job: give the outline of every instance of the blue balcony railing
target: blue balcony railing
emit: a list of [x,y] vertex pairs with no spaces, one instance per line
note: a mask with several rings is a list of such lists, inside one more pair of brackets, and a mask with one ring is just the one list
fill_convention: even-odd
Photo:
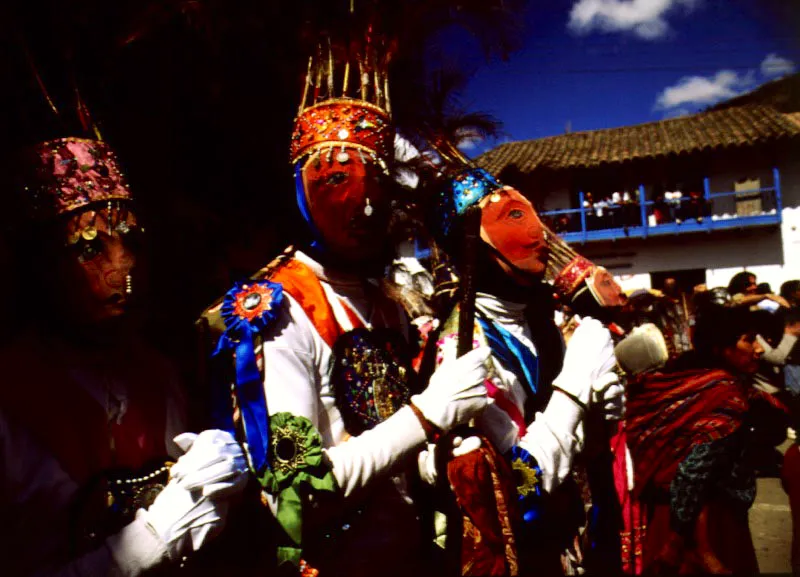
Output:
[[[579,192],[579,203],[583,208],[548,211],[541,214],[546,223],[566,241],[580,243],[628,238],[646,238],[650,236],[670,235],[780,224],[781,220],[782,205],[779,170],[773,168],[774,186],[743,191],[710,192],[709,178],[704,179],[704,196],[683,197],[679,200],[647,201],[642,203],[635,201],[619,204],[607,204],[599,210],[597,206],[583,207],[585,196],[583,192]],[[639,198],[645,198],[644,185],[639,185]]]

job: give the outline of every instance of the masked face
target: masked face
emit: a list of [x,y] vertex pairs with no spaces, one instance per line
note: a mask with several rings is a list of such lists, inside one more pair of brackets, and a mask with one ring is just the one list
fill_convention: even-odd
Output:
[[84,322],[97,323],[123,315],[128,305],[127,283],[136,262],[135,245],[139,232],[134,215],[126,210],[115,208],[96,211],[87,211],[75,216],[66,223],[64,231],[68,251],[60,261],[63,292],[69,312]]
[[329,155],[326,151],[309,159],[303,169],[303,183],[307,202],[312,220],[330,250],[341,258],[353,261],[361,260],[377,255],[385,248],[390,214],[390,197],[384,174],[378,165],[368,157],[352,149],[338,150]]
[[520,271],[536,277],[543,275],[549,255],[549,248],[541,221],[531,203],[515,189],[509,187],[505,188],[484,198],[481,202],[482,211],[481,224],[481,238],[498,252],[503,258],[495,258],[502,268],[508,272]]
[[611,274],[604,267],[596,267],[593,273],[587,278],[586,282],[599,304],[606,307],[612,307],[623,306],[627,301],[627,297],[622,289]]

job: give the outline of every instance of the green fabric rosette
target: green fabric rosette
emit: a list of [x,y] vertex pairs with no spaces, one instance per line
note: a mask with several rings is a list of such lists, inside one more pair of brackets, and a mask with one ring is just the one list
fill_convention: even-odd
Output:
[[321,436],[309,419],[286,412],[281,412],[270,417],[270,437],[269,466],[259,478],[261,485],[266,492],[277,497],[277,519],[291,541],[289,545],[277,547],[278,565],[288,562],[299,566],[302,552],[303,512],[303,496],[318,492],[326,492],[335,493],[339,490],[334,476],[323,455]]

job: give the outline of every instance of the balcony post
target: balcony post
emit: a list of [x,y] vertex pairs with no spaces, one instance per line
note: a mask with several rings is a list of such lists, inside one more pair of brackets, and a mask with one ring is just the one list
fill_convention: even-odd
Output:
[[646,237],[648,236],[648,228],[647,211],[645,193],[645,188],[643,184],[640,184],[638,189],[639,191],[639,200],[641,219],[643,230],[643,236]]
[[[704,191],[704,195],[706,206],[703,208],[708,211],[709,215],[709,223],[704,221],[704,225],[709,231],[713,224],[713,219],[714,211],[713,202],[711,196],[710,181],[710,177],[704,177],[703,181]],[[703,214],[704,220],[705,218],[705,214]]]
[[581,189],[579,192],[579,199],[580,215],[581,223],[582,241],[584,244],[587,240],[586,214],[586,207],[584,207],[584,193]]
[[780,174],[778,168],[774,166],[773,172],[775,196],[776,212],[779,218],[782,217],[782,202],[780,182]]

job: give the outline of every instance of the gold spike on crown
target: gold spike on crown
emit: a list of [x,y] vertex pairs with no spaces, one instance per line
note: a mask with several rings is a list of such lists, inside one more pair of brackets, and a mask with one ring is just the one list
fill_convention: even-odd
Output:
[[346,148],[357,149],[385,167],[394,154],[394,130],[392,125],[388,81],[388,53],[381,56],[373,46],[360,53],[351,54],[349,50],[343,50],[344,55],[335,54],[329,42],[326,48],[319,47],[316,54],[310,57],[301,101],[295,122],[291,143],[291,160],[293,164],[316,153]]

